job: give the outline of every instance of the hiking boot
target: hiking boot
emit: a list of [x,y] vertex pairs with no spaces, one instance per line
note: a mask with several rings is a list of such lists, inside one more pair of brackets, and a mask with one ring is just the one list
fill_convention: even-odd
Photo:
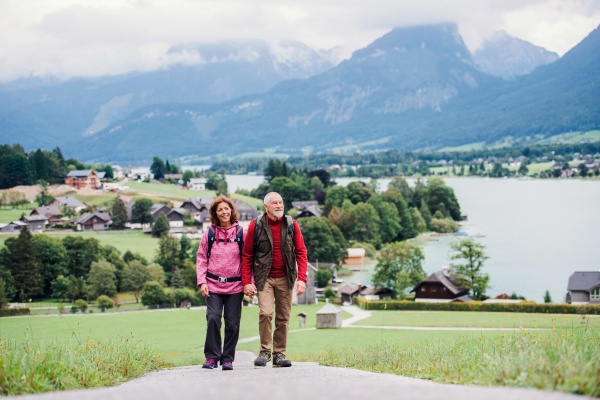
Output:
[[212,369],[216,367],[217,367],[217,362],[213,359],[206,359],[205,363],[202,366],[202,368],[207,369]]
[[291,367],[292,365],[291,361],[285,358],[285,354],[281,353],[275,353],[273,357],[273,367]]
[[223,371],[228,370],[233,370],[233,366],[231,362],[224,362],[222,365],[222,369]]
[[263,351],[261,351],[258,356],[255,360],[254,365],[260,367],[266,367],[267,363],[267,362],[271,361],[271,353]]

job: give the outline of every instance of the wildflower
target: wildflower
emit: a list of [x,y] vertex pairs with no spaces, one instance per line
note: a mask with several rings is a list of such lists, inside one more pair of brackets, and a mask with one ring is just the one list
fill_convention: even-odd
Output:
[[482,339],[482,337],[479,337],[479,339]]
[[537,325],[534,325],[534,328],[537,328]]
[[[501,336],[503,339],[504,335],[504,334],[502,334]],[[464,335],[463,336],[464,338]]]
[[565,337],[564,333],[562,336],[563,337]]
[[29,353],[29,350],[27,349],[25,349],[26,353]]

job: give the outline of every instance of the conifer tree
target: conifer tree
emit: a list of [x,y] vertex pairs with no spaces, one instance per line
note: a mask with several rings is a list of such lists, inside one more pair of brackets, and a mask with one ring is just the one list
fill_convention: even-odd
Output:
[[171,279],[171,287],[176,288],[184,288],[185,286],[182,276],[178,268],[174,268]]
[[152,232],[153,236],[157,237],[161,237],[169,232],[170,228],[170,224],[168,219],[165,213],[161,212],[157,213],[159,214],[154,223],[152,227]]
[[126,209],[124,203],[122,199],[118,197],[115,201],[112,208],[112,227],[116,229],[124,229],[126,221],[128,222]]
[[43,281],[40,272],[40,263],[36,244],[30,231],[25,227],[23,227],[18,237],[7,239],[5,244],[9,253],[8,259],[12,276],[14,280],[14,286],[17,293],[22,293],[27,299],[28,297],[42,294]]

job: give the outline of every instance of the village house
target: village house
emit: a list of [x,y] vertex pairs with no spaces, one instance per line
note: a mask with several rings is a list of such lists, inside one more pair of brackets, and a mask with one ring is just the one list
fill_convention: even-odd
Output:
[[165,174],[163,180],[171,179],[177,181],[181,180],[183,176],[181,173],[178,173],[174,174]]
[[367,285],[362,288],[359,294],[360,297],[364,297],[367,300],[378,301],[383,298],[390,297],[396,297],[393,291],[389,289],[385,288],[378,287],[371,285]]
[[469,290],[461,287],[458,281],[458,277],[446,268],[444,268],[440,271],[435,272],[421,282],[414,288],[410,291],[415,293],[415,302],[435,302],[439,303],[452,302],[466,302],[471,301],[468,295]]
[[592,304],[600,304],[600,271],[586,271],[582,272],[578,271],[573,273],[569,278],[567,290],[566,301],[569,304],[577,305]]
[[155,220],[158,218],[158,214],[161,212],[167,215],[171,212],[171,209],[167,206],[163,204],[153,204],[150,211]]
[[243,227],[247,230],[249,228],[250,222],[258,217],[258,210],[254,207],[247,203],[239,199],[231,199],[236,208],[239,215],[239,222],[238,220],[239,225]]
[[202,191],[206,189],[206,184],[207,182],[205,178],[194,178],[190,179],[187,186],[189,190],[195,190]]
[[116,179],[120,179],[124,177],[124,172],[123,168],[118,165],[111,165],[111,166],[113,170],[113,178]]
[[108,230],[111,222],[110,216],[105,213],[85,213],[75,220],[75,223],[78,231],[97,231]]
[[73,187],[77,189],[86,188],[90,188],[95,189],[101,187],[100,179],[97,174],[94,170],[73,170],[68,173],[65,179],[65,184],[69,186]]
[[27,224],[27,228],[32,232],[37,231],[43,231],[49,218],[43,215],[25,215],[20,219],[23,223]]
[[213,200],[213,197],[192,197],[184,202],[181,208],[189,211],[192,218],[200,222],[210,222],[209,214],[208,210]]
[[30,214],[30,216],[46,216],[48,223],[52,226],[56,225],[56,223],[62,223],[63,221],[62,217],[62,213],[57,206],[41,206],[34,209]]
[[20,231],[23,227],[27,227],[28,225],[27,223],[20,221],[16,220],[18,221],[13,221],[7,224],[1,224],[0,231],[6,233],[20,232]]
[[348,256],[343,261],[344,264],[364,264],[364,258],[366,254],[366,253],[365,249],[359,248],[348,248],[347,250]]
[[317,201],[301,201],[299,202],[292,202],[292,206],[300,212],[294,217],[296,219],[315,216],[320,218],[323,212],[319,207]]
[[354,298],[357,298],[364,286],[357,284],[353,283],[349,283],[339,288],[341,295],[341,299],[342,303],[352,304]]
[[181,208],[173,208],[167,215],[167,219],[168,217],[170,225],[173,229],[173,227],[183,227],[184,225],[184,218],[185,214],[187,211],[185,209]]
[[62,207],[66,207],[72,209],[75,213],[79,213],[79,212],[88,206],[83,202],[74,197],[70,196],[64,196],[62,197],[56,197],[49,202],[50,206]]
[[312,263],[308,263],[306,288],[305,293],[297,297],[295,291],[293,292],[292,297],[292,304],[297,305],[308,305],[317,304],[316,290],[315,283],[315,274],[318,270]]

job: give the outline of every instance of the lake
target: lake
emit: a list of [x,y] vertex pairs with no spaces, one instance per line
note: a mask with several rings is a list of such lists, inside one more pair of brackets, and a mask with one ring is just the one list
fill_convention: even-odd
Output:
[[[453,188],[461,206],[462,215],[468,215],[468,220],[461,229],[470,233],[483,233],[485,237],[475,239],[486,245],[489,258],[483,269],[489,274],[492,287],[487,293],[493,296],[515,292],[537,302],[542,302],[545,291],[549,290],[555,303],[564,301],[569,276],[575,271],[600,271],[600,182],[577,180],[538,180],[459,178],[449,178],[444,181]],[[449,244],[454,238],[442,237],[435,241],[417,241],[423,248],[426,257],[424,269],[429,274],[450,263],[448,256]],[[239,187],[250,190],[263,182],[263,176],[226,176],[231,192]],[[337,178],[337,183],[344,186],[352,181],[361,180],[367,183],[370,178]],[[380,179],[381,190],[386,190],[390,179]],[[354,278],[365,281],[368,275],[362,272]],[[352,282],[354,277],[347,277],[346,282]]]

